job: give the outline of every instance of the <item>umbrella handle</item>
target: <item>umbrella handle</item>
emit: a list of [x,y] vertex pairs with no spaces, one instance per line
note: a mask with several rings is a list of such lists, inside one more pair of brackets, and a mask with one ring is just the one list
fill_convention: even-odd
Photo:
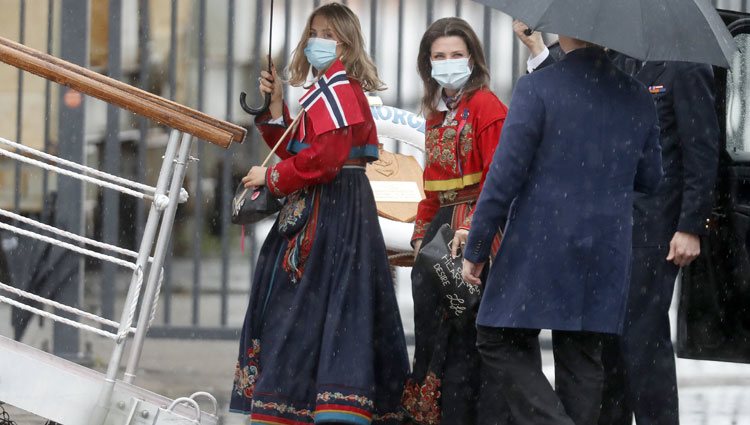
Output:
[[[246,101],[247,96],[245,92],[241,92],[239,98],[240,105],[245,112],[251,115],[255,116],[260,115],[266,112],[270,106],[271,100],[271,93],[265,93],[264,103],[258,108],[253,108],[249,106]],[[272,64],[270,54],[269,56],[268,73],[272,75]]]
[[258,108],[253,108],[247,105],[246,100],[246,96],[247,96],[245,92],[241,92],[239,97],[240,105],[244,111],[253,116],[259,115],[264,113],[268,110],[271,100],[271,94],[267,93],[265,96],[264,102],[262,106]]
[[530,28],[526,28],[528,29],[524,30],[524,35],[528,37],[529,36],[531,36],[534,32],[535,31]]
[[[240,105],[244,111],[251,115],[256,116],[265,113],[269,108],[271,101],[271,93],[266,93],[263,105],[259,108],[252,108],[247,105],[246,100],[246,93],[241,91],[239,101],[240,101]],[[271,0],[270,5],[269,39],[268,54],[268,73],[273,74],[272,66],[272,45],[274,1]]]

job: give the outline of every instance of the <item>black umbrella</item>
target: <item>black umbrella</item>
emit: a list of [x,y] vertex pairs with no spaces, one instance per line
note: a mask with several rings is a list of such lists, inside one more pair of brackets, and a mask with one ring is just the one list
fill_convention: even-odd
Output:
[[708,63],[728,68],[736,47],[732,37],[715,9],[705,0],[474,0],[497,9],[523,22],[533,29],[572,37],[607,47],[641,60],[682,61]]
[[[270,104],[271,98],[271,94],[266,94],[263,105],[258,108],[252,108],[247,105],[246,100],[246,93],[241,91],[240,98],[240,104],[244,111],[252,115],[259,115],[267,111]],[[273,0],[270,1],[270,14],[269,35],[268,58],[268,72],[272,74],[272,63],[271,59],[272,51],[273,17]]]

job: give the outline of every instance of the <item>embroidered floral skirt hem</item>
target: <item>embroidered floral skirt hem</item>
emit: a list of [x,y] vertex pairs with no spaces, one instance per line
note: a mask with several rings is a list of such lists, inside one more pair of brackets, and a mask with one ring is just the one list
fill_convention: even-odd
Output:
[[251,424],[299,424],[322,423],[361,424],[401,424],[400,399],[408,368],[405,340],[386,252],[369,183],[362,169],[343,169],[333,182],[317,187],[318,209],[307,220],[316,227],[309,251],[302,256],[305,262],[294,266],[303,269],[300,279],[292,279],[284,267],[289,258],[290,240],[278,233],[278,221],[272,228],[260,252],[243,329],[230,406],[232,411],[251,415]]

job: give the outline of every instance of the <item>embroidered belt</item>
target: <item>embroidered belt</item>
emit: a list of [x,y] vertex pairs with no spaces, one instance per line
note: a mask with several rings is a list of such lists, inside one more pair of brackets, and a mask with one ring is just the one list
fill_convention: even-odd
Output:
[[477,200],[481,191],[479,185],[475,185],[470,187],[459,190],[450,190],[439,192],[438,197],[441,206],[448,206],[465,203]]

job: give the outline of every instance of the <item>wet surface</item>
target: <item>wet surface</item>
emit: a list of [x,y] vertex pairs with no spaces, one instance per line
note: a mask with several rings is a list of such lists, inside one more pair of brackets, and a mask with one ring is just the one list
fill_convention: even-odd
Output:
[[[238,425],[247,423],[242,416],[227,413],[227,407],[238,347],[234,341],[198,341],[151,339],[146,343],[136,384],[172,398],[188,395],[201,389],[215,395],[221,404],[220,413],[223,425]],[[750,425],[750,365],[678,359],[677,363],[680,397],[680,417],[682,425]],[[397,286],[397,294],[407,335],[413,330],[411,299],[407,270],[399,272],[400,282]],[[92,359],[99,370],[103,370],[109,357],[110,342],[97,337],[85,336],[84,340],[90,343]],[[236,326],[241,323],[248,295],[237,287],[230,297],[230,324]],[[187,292],[173,298],[173,311],[180,322],[189,322],[191,298]],[[211,317],[218,317],[218,295],[207,296],[201,307],[201,315],[206,317],[205,325],[211,325]],[[18,425],[44,424],[44,420],[5,405]],[[39,346],[50,336],[50,327],[46,325],[40,328],[34,325],[25,342]],[[0,334],[7,336],[12,335],[9,325],[9,307],[0,304]],[[551,351],[545,349],[543,356],[545,373],[550,377],[553,371]],[[207,285],[216,285],[210,282],[211,276],[207,276]],[[182,273],[178,268],[175,275],[179,278]],[[541,338],[548,338],[548,334],[543,333]]]

